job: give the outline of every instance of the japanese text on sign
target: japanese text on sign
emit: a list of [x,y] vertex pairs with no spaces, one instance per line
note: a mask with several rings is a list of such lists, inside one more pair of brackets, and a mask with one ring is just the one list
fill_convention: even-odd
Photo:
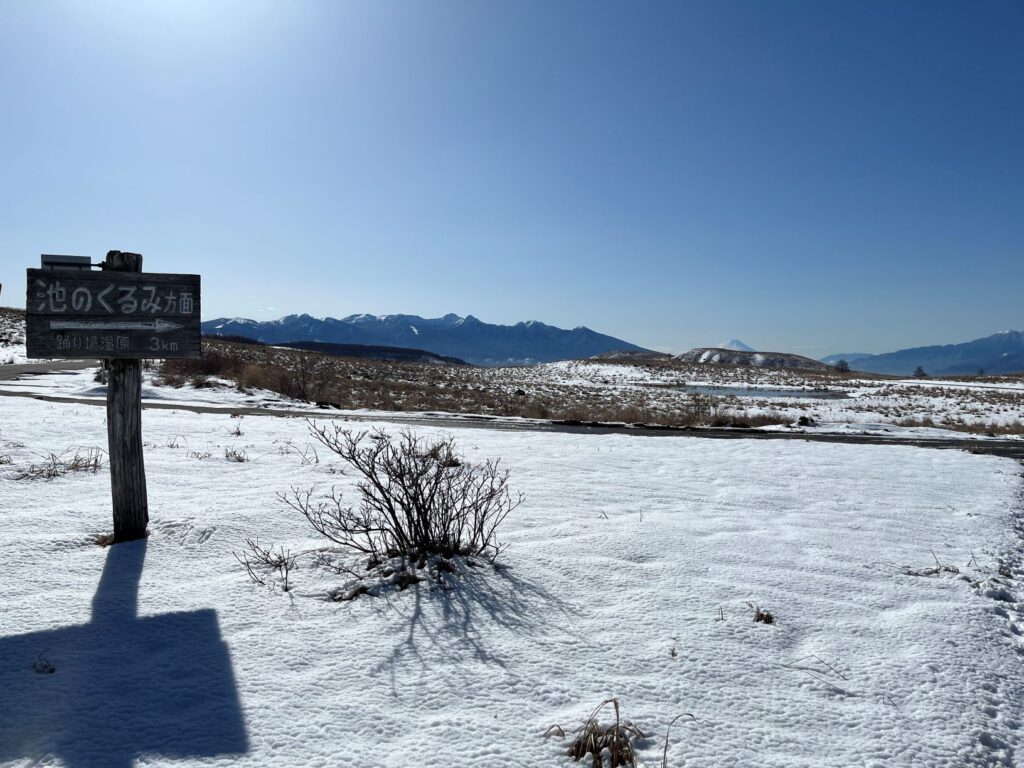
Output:
[[35,285],[36,312],[48,314],[75,313],[90,313],[102,310],[109,314],[132,314],[191,315],[194,311],[194,298],[192,292],[183,290],[177,291],[172,286],[142,285],[117,285],[112,283],[103,287],[78,285],[71,288],[65,285],[59,279],[47,280],[36,278]]

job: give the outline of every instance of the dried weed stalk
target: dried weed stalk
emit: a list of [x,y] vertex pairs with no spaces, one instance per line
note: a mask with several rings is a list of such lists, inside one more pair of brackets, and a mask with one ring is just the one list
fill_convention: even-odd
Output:
[[903,575],[916,576],[922,576],[926,577],[939,575],[946,573],[958,574],[961,571],[955,566],[941,564],[934,552],[930,551],[936,564],[935,567],[929,567],[921,569],[912,569],[908,566],[903,566],[902,571]]
[[297,558],[289,551],[281,547],[275,552],[273,547],[267,548],[261,547],[258,539],[245,539],[248,551],[241,553],[233,553],[235,557],[246,569],[248,575],[253,582],[262,586],[271,586],[267,581],[269,575],[276,571],[281,580],[283,591],[287,592],[291,590],[290,574],[295,569]]
[[33,464],[26,470],[15,476],[15,480],[40,479],[50,479],[74,472],[87,472],[96,473],[102,468],[103,460],[103,452],[98,448],[90,448],[84,451],[76,448],[73,456],[70,452],[71,448],[60,454],[49,453],[39,464]]
[[664,742],[663,753],[661,764],[661,768],[668,768],[668,751],[669,739],[671,728],[680,718],[687,717],[691,719],[692,721],[697,722],[695,715],[688,713],[683,713],[676,716],[668,725],[666,729],[666,733]]

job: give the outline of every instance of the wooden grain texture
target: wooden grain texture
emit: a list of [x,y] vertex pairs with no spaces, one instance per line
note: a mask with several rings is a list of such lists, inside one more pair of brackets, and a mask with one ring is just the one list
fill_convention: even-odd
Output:
[[[113,359],[108,361],[107,417],[109,461],[111,479],[114,534],[115,543],[143,538],[147,535],[148,517],[148,501],[143,452],[141,414],[141,359]],[[142,255],[111,251],[108,255],[104,269],[116,273],[119,269],[137,273],[142,267]]]
[[165,358],[199,357],[201,350],[201,326],[198,318],[175,323],[179,328],[159,331],[126,328],[131,324],[153,324],[154,318],[137,315],[114,318],[112,322],[122,324],[122,330],[98,328],[69,329],[60,325],[80,323],[84,325],[103,321],[94,317],[71,315],[58,316],[48,315],[26,315],[26,353],[29,358],[66,359],[127,358]]
[[107,268],[100,272],[27,269],[26,320],[26,351],[29,358],[93,359],[100,357],[114,359],[198,357],[201,353],[201,280],[199,275],[121,272],[115,270],[129,261],[108,253]]
[[114,542],[128,541],[145,537],[148,523],[148,501],[141,426],[141,360],[110,360],[108,371],[107,417],[109,462],[111,480],[114,533]]

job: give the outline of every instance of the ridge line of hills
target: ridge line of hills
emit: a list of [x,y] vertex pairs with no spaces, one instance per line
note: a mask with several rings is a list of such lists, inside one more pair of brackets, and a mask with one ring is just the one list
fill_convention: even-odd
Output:
[[682,354],[677,358],[687,362],[694,362],[773,367],[794,367],[810,369],[820,369],[838,364],[843,359],[852,371],[889,375],[910,376],[920,367],[926,374],[935,376],[1019,373],[1024,371],[1024,333],[1008,330],[970,341],[954,344],[914,347],[881,354],[857,353],[835,354],[816,360],[789,353],[754,351],[743,342],[733,339],[719,347],[702,347]]
[[[324,345],[353,345],[420,350],[441,359],[450,358],[478,365],[516,365],[595,357],[607,359],[634,359],[645,356],[667,356],[582,326],[567,330],[532,320],[509,325],[488,324],[473,316],[448,315],[431,319],[406,314],[386,315],[355,314],[342,318],[316,318],[302,313],[264,322],[241,318],[220,318],[202,323],[204,334],[238,336],[273,344],[314,343]],[[1024,334],[1017,331],[1006,331],[959,344],[914,347],[883,354],[838,354],[815,360],[790,353],[757,351],[735,338],[718,347],[700,347],[677,356],[682,361],[725,364],[822,369],[844,359],[854,371],[895,375],[911,375],[920,366],[930,375],[976,374],[980,371],[996,374],[1024,371]]]
[[852,370],[874,373],[896,375],[909,375],[919,366],[929,375],[977,374],[980,370],[987,374],[1004,374],[1024,371],[1024,332],[1007,330],[974,340],[955,344],[923,346],[898,350],[894,352],[871,355],[832,355],[822,360],[833,363],[844,358]]

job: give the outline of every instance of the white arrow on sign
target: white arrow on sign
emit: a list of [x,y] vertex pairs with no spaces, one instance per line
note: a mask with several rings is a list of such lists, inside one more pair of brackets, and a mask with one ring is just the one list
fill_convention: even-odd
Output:
[[115,331],[151,331],[157,333],[161,333],[183,328],[184,325],[160,319],[146,321],[106,321],[102,320],[92,321],[85,320],[71,321],[65,321],[55,320],[49,322],[51,330]]

